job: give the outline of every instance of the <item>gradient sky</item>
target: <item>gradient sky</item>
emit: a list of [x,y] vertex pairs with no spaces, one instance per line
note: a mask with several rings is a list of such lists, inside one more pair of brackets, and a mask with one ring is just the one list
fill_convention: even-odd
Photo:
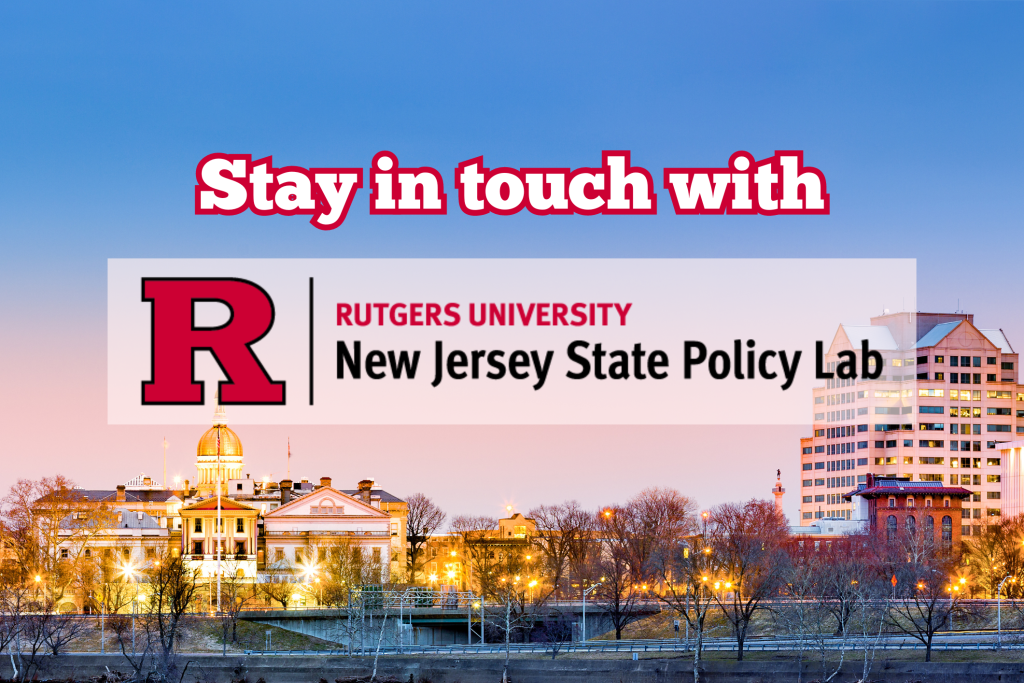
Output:
[[[194,478],[194,446],[202,428],[107,427],[105,413],[106,259],[110,257],[720,257],[917,257],[920,309],[973,312],[982,327],[1002,327],[1018,350],[1024,343],[1024,283],[1014,268],[1020,251],[1024,84],[1024,3],[733,3],[163,3],[7,3],[0,6],[0,469],[0,490],[19,478],[62,471],[88,487],[111,487],[144,470],[159,477],[163,432],[172,444],[170,472]],[[285,437],[293,440],[293,476],[329,476],[349,485],[369,474],[399,496],[423,489],[452,512],[497,513],[510,501],[522,508],[574,497],[591,506],[623,500],[646,485],[673,485],[705,505],[767,493],[780,466],[791,490],[789,511],[795,510],[797,438],[810,428],[282,428],[267,426],[240,431],[251,473],[282,475]],[[365,166],[381,148],[395,152],[404,165],[433,165],[450,184],[455,163],[482,153],[488,166],[597,166],[602,149],[626,149],[658,179],[664,166],[720,166],[739,148],[763,158],[777,149],[798,149],[828,177],[832,214],[824,217],[677,217],[663,191],[655,217],[467,217],[454,208],[448,217],[368,217],[366,188],[358,194],[344,226],[332,232],[315,231],[303,217],[193,216],[194,166],[213,151],[273,155],[278,165]],[[857,287],[856,273],[808,273],[808,286]]]

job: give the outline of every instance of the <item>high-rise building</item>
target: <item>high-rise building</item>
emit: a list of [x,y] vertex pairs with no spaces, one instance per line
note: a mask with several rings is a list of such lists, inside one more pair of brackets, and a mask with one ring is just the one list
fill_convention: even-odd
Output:
[[[1024,433],[1024,386],[1018,383],[1018,356],[1001,330],[976,328],[971,314],[897,313],[871,318],[868,326],[841,325],[824,356],[824,371],[836,372],[842,350],[857,353],[856,378],[841,379],[837,375],[813,390],[813,436],[801,439],[800,524],[807,525],[820,518],[851,518],[852,506],[842,496],[867,482],[867,476],[908,476],[913,481],[939,482],[972,491],[960,512],[963,537],[971,535],[989,518],[1000,516],[1001,445]],[[863,341],[881,354],[883,366],[877,379],[861,377],[861,350]]]

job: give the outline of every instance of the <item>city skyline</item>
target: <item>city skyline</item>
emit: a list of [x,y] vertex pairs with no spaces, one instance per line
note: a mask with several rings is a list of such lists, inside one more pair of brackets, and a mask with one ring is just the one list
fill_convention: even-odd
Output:
[[[1024,134],[1017,122],[1022,101],[1017,31],[1024,9],[1015,4],[737,3],[729,8],[658,3],[643,11],[607,3],[580,14],[574,6],[534,6],[520,14],[489,6],[410,7],[381,21],[377,8],[316,5],[316,22],[263,9],[68,6],[48,16],[21,5],[0,7],[0,82],[8,99],[0,120],[8,132],[0,152],[0,387],[0,489],[22,478],[62,471],[87,486],[161,470],[163,436],[170,442],[169,458],[188,456],[195,427],[111,427],[105,422],[106,268],[107,258],[286,257],[742,257],[916,257],[920,310],[971,310],[982,327],[1003,326],[1009,339],[1024,339],[1024,319],[1006,313],[1024,287],[1000,261],[1022,245],[1018,204]],[[479,153],[488,165],[596,166],[604,149],[627,149],[644,168],[719,165],[738,149],[763,159],[780,149],[798,149],[827,176],[831,201],[829,216],[592,216],[370,216],[364,190],[337,231],[316,231],[304,217],[195,216],[193,191],[196,163],[210,152],[273,154],[277,164],[368,166],[374,154],[387,148],[407,165],[432,165],[450,182],[455,164]],[[809,424],[786,427],[694,427],[428,427],[246,428],[252,463],[264,473],[283,470],[287,440],[310,478],[365,470],[399,490],[449,490],[444,506],[487,512],[514,498],[524,506],[574,496],[595,507],[663,481],[711,503],[769,495],[777,467],[783,469],[790,518],[795,520],[798,475],[785,470]],[[808,287],[836,287],[843,273],[807,273]],[[901,301],[878,301],[878,310],[902,308]],[[658,189],[660,207],[672,205],[667,192]]]

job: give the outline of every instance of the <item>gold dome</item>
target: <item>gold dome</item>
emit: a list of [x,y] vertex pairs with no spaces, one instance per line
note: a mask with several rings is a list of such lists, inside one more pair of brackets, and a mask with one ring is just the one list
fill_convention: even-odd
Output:
[[218,431],[220,439],[220,456],[225,457],[236,456],[240,458],[243,454],[241,440],[229,427],[222,425],[217,425],[205,432],[199,441],[197,449],[197,456],[201,457],[206,456],[216,457],[218,453]]

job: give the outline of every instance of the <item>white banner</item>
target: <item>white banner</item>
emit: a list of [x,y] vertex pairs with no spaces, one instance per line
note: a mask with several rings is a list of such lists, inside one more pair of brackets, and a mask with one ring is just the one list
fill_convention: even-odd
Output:
[[[824,341],[826,350],[840,323],[863,325],[885,308],[916,310],[916,261],[893,259],[111,259],[108,264],[108,421],[112,424],[198,424],[210,421],[218,383],[234,373],[227,353],[192,350],[194,382],[204,382],[203,390],[177,391],[192,378],[173,375],[171,358],[190,351],[174,344],[222,343],[236,358],[250,354],[269,378],[259,405],[231,405],[247,392],[238,375],[222,394],[232,424],[807,424],[813,418],[811,388],[824,382],[815,378],[815,341]],[[202,293],[226,279],[271,302],[272,326],[246,350],[226,331],[260,323],[239,308]],[[199,283],[190,321],[166,317],[168,290]]]

